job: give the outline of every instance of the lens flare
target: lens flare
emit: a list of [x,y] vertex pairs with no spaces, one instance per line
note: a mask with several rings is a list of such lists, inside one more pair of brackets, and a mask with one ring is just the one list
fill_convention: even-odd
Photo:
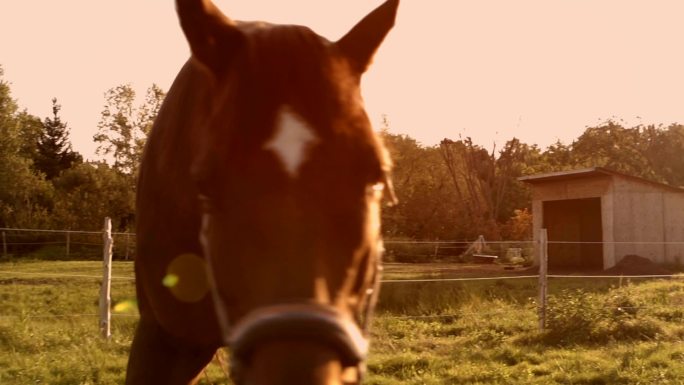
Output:
[[168,288],[169,290],[178,301],[191,303],[200,301],[208,292],[209,290],[205,260],[198,255],[189,253],[179,255],[168,265],[166,274],[162,281],[162,285]]

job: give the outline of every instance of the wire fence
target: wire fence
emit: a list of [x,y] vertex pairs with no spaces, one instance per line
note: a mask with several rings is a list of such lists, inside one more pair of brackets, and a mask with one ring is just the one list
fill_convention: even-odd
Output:
[[[515,258],[531,261],[534,253],[534,242],[529,240],[519,241],[486,241],[483,238],[469,241],[441,240],[442,241],[385,240],[385,260],[389,262],[417,263],[440,262],[473,262],[475,255],[496,256],[498,260]],[[103,231],[88,231],[0,228],[2,257],[19,257],[58,260],[100,260],[103,243]],[[134,260],[136,252],[136,234],[131,232],[112,232],[113,244],[113,260]]]
[[[382,280],[383,290],[390,290],[390,286],[406,284],[427,283],[445,284],[454,283],[473,284],[477,282],[489,282],[499,283],[507,281],[526,280],[534,282],[539,279],[540,275],[521,275],[515,276],[445,278],[415,279],[388,279]],[[483,309],[476,311],[463,311],[435,314],[394,314],[390,312],[383,312],[381,316],[384,319],[407,320],[421,320],[452,319],[466,317],[482,317],[505,313],[507,310]],[[41,273],[0,270],[0,281],[18,277],[28,277],[55,278],[60,280],[81,279],[101,281],[103,276],[78,274]],[[684,279],[684,275],[673,274],[669,275],[632,275],[628,276],[614,275],[548,275],[547,278],[554,279],[586,279],[599,280],[646,279]],[[0,320],[14,320],[18,321],[31,320],[41,320],[75,318],[91,318],[95,321],[102,314],[94,313],[85,313],[81,314],[0,314]],[[656,308],[656,306],[615,306],[614,310],[623,310],[636,309],[640,310]],[[133,284],[135,280],[133,276],[111,276],[112,280]],[[138,318],[137,314],[115,312],[110,315],[115,318]]]
[[519,261],[532,260],[534,256],[534,242],[530,240],[514,241],[487,241],[481,237],[475,240],[457,241],[444,240],[439,241],[385,240],[385,247],[386,251],[385,260],[392,262],[415,263],[438,262],[476,262],[479,255],[482,260],[489,256],[492,261],[518,259]]
[[[392,277],[381,281],[386,290],[391,286],[415,284],[459,284],[493,283],[497,285],[502,282],[527,280],[539,288],[538,302],[540,314],[545,306],[547,280],[573,279],[578,280],[665,279],[680,279],[684,276],[675,274],[650,274],[646,271],[642,274],[549,274],[539,271],[536,262],[541,258],[551,262],[555,256],[548,254],[549,245],[571,245],[579,242],[549,241],[542,240],[536,241],[487,241],[481,237],[471,241],[427,241],[389,240],[385,242],[388,262],[386,266]],[[70,259],[101,260],[103,251],[103,231],[40,230],[0,228],[3,256],[35,257],[45,259]],[[74,272],[56,273],[3,269],[0,264],[0,281],[25,278],[88,279],[101,283],[115,281],[132,285],[136,279],[132,276],[113,275],[107,278],[100,274]],[[112,233],[114,259],[129,260],[134,258],[135,233]],[[36,319],[102,317],[101,313],[75,314],[0,314],[0,319]],[[443,319],[484,313],[479,311],[438,314],[400,314],[384,313],[382,317],[394,319]],[[640,245],[684,245],[684,242],[635,242],[612,242],[603,244]],[[136,314],[114,313],[110,317],[136,317]],[[423,264],[414,262],[439,262],[430,264]],[[544,322],[542,318],[539,325],[543,329]],[[595,244],[595,241],[578,244]],[[485,269],[486,265],[491,265],[491,269]]]
[[[102,260],[103,231],[84,231],[62,230],[32,229],[0,228],[0,237],[2,256],[6,258],[10,256],[51,260]],[[113,244],[113,260],[133,260],[135,253],[135,234],[127,232],[112,232]]]

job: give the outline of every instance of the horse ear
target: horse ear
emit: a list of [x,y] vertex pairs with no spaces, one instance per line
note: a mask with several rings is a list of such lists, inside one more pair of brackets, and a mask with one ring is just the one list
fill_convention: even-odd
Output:
[[350,61],[354,70],[360,74],[366,71],[370,63],[375,52],[386,36],[390,29],[394,26],[399,0],[388,0],[374,10],[357,24],[344,36],[340,40],[335,43],[343,53]]
[[176,0],[176,7],[182,29],[189,43],[193,57],[206,66],[214,73],[220,73],[225,67],[225,62],[231,58],[243,40],[244,36],[230,19],[223,14],[210,0]]

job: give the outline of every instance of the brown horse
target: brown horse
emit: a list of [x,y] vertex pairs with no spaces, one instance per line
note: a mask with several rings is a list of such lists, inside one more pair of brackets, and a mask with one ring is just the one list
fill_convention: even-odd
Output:
[[127,384],[192,384],[220,346],[231,347],[231,375],[237,384],[335,384],[359,382],[368,346],[367,327],[377,291],[381,248],[379,209],[383,188],[389,190],[387,154],[374,134],[363,107],[359,89],[360,79],[378,46],[394,23],[398,0],[387,0],[337,42],[331,42],[300,26],[232,22],[208,0],[177,0],[177,11],[192,54],[169,91],[148,140],[138,184],[136,282],[141,316],[129,357]]

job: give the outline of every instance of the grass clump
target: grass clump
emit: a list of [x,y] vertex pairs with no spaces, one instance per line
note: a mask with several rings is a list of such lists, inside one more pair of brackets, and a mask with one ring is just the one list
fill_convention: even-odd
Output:
[[[630,285],[618,288],[611,288],[605,293],[588,292],[581,289],[563,290],[559,294],[550,296],[547,311],[547,331],[541,336],[544,343],[561,345],[574,344],[603,344],[622,341],[648,341],[674,337],[677,340],[683,329],[676,327],[682,318],[682,309],[677,306],[677,302],[684,297],[684,293],[680,293],[681,285],[673,286],[665,282],[652,282],[639,285]],[[664,286],[669,289],[663,291]]]

